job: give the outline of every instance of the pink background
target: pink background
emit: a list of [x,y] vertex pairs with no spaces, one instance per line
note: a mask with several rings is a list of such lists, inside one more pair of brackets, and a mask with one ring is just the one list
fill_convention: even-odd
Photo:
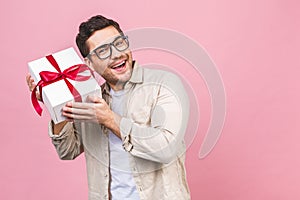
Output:
[[[27,71],[27,62],[50,53],[75,45],[74,39],[80,22],[95,14],[101,14],[118,20],[124,30],[145,27],[160,27],[176,30],[194,39],[206,49],[218,67],[226,88],[227,102],[227,115],[225,125],[219,141],[209,156],[201,160],[197,158],[199,149],[209,125],[210,111],[210,98],[202,78],[190,74],[190,81],[195,91],[201,112],[201,118],[195,139],[188,149],[186,164],[192,199],[217,200],[290,199],[300,199],[300,147],[299,143],[300,137],[299,75],[300,71],[300,27],[299,1],[295,0],[218,0],[205,1],[201,0],[185,1],[134,0],[114,2],[94,0],[60,1],[56,0],[48,1],[29,0],[25,1],[11,0],[1,4],[1,74],[1,136],[0,199],[28,199],[32,200],[69,199],[78,200],[87,199],[87,186],[84,157],[71,161],[63,161],[59,160],[47,134],[47,123],[50,117],[45,115],[41,118],[34,112],[29,98],[30,94],[25,82]],[[149,51],[146,56],[138,53],[135,57],[142,63],[153,62],[169,64],[183,74],[189,74],[183,63],[173,61],[172,56],[166,55],[164,60]]]

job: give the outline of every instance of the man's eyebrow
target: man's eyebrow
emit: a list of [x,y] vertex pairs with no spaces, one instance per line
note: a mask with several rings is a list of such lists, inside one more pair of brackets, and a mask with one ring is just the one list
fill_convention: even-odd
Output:
[[[106,40],[104,40],[106,41],[94,48],[95,49],[102,46],[107,45],[115,41],[115,39],[116,39],[121,36],[123,35],[119,34],[120,35],[116,35],[110,38]],[[110,42],[106,42],[111,39],[112,38],[113,38]]]
[[[110,39],[105,40],[105,44],[104,42],[103,45],[112,43],[114,40],[123,35],[120,34],[119,35],[115,35],[115,36],[108,38]],[[112,40],[109,42],[107,41]],[[99,46],[101,46],[100,44]],[[112,38],[112,39],[111,40],[111,38]]]

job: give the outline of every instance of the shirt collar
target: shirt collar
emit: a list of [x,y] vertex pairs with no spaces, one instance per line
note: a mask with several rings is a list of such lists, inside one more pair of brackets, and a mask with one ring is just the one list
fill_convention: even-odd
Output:
[[[134,84],[141,83],[143,82],[144,75],[144,71],[143,68],[139,66],[139,64],[135,61],[133,61],[133,68],[131,78],[129,80],[126,84],[125,86],[128,85],[128,82],[131,83],[136,83]],[[106,83],[105,83],[101,86],[102,88],[103,93],[109,94],[110,92],[110,86]]]
[[142,72],[144,72],[143,68],[139,66],[139,64],[135,61],[133,61],[133,69],[131,77],[129,81],[129,82],[134,83],[142,83],[143,81],[144,73]]

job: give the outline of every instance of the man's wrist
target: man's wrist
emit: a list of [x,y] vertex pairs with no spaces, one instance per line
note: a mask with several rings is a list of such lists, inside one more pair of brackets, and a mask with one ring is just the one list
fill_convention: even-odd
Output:
[[107,125],[103,125],[107,128],[111,130],[114,134],[120,138],[121,138],[120,130],[120,126],[121,116],[120,116],[117,114],[113,112],[113,116],[112,117],[109,121]]
[[114,114],[114,122],[118,125],[116,126],[120,127],[121,116],[115,113]]

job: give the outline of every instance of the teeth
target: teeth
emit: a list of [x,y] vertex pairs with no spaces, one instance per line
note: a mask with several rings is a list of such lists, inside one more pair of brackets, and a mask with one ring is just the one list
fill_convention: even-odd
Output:
[[124,61],[119,64],[112,67],[115,68],[119,67],[125,63],[125,61]]

